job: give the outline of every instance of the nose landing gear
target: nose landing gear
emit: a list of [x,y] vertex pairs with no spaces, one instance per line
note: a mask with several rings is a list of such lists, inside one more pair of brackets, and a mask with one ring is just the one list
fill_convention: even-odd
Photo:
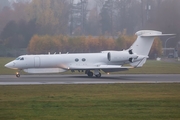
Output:
[[18,72],[16,72],[16,77],[19,78],[20,77],[20,73]]

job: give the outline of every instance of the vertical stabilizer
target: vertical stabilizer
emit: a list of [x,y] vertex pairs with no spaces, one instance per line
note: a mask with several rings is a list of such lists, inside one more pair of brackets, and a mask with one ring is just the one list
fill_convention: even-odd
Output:
[[152,45],[155,38],[155,37],[164,36],[175,35],[173,34],[162,34],[162,32],[150,30],[143,30],[136,32],[137,38],[136,40],[129,49],[130,49],[139,56],[137,60],[136,60],[132,63],[131,64],[132,66],[137,67],[142,67],[148,57],[148,55],[150,51]]
[[162,32],[156,31],[147,30],[144,30],[136,32],[137,38],[137,39],[130,48],[131,50],[132,48],[133,52],[139,55],[149,56],[148,55],[150,50],[153,43],[155,37],[157,36],[161,36],[162,34]]

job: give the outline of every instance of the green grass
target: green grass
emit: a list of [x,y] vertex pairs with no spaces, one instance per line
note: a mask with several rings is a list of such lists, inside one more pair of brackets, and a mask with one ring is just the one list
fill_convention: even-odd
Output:
[[[143,67],[139,68],[131,69],[127,71],[116,72],[119,74],[119,73],[122,74],[180,74],[180,62],[175,62],[177,63],[173,62],[172,63],[168,62],[158,61],[152,60],[148,60],[144,65]],[[15,74],[16,72],[16,70],[12,70],[4,67],[4,65],[10,61],[11,61],[15,58],[0,58],[0,75],[7,74]],[[70,71],[69,72],[63,73],[60,74],[73,74]],[[76,74],[80,74],[77,72],[73,73]],[[23,71],[21,74],[25,74]]]
[[16,71],[11,69],[9,69],[3,66],[5,65],[5,64],[15,59],[13,58],[8,58],[0,57],[0,75],[7,74],[15,74]]
[[143,120],[171,120],[180,119],[180,84],[109,84],[111,85],[105,84],[107,85],[45,85],[23,86],[0,86],[0,120],[65,120],[120,120],[130,120],[134,119]]
[[127,74],[131,73],[136,74],[180,74],[180,62],[168,62],[158,61],[152,60],[148,60],[144,65],[144,66],[140,68],[130,69],[127,71],[121,72],[122,74],[127,73]]

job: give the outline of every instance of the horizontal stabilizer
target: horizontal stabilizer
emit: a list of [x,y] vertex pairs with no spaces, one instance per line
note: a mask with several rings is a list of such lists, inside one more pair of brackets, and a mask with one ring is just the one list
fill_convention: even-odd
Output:
[[141,35],[141,37],[155,37],[168,36],[174,36],[176,34],[160,34],[162,35],[158,34],[154,34],[150,35]]
[[143,30],[136,32],[136,35],[142,37],[155,37],[168,36],[173,36],[176,34],[161,34],[163,33],[159,31],[147,30]]

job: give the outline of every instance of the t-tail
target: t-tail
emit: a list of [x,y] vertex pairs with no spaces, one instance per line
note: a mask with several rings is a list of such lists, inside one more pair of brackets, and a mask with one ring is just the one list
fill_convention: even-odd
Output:
[[148,55],[150,51],[152,45],[155,38],[155,37],[166,36],[171,36],[175,34],[161,34],[163,33],[159,31],[147,30],[143,30],[136,32],[137,38],[136,40],[129,49],[130,50],[134,51],[132,52],[138,55],[138,58],[136,59],[131,63],[130,64],[134,67],[142,67],[143,65],[146,61],[149,56]]

